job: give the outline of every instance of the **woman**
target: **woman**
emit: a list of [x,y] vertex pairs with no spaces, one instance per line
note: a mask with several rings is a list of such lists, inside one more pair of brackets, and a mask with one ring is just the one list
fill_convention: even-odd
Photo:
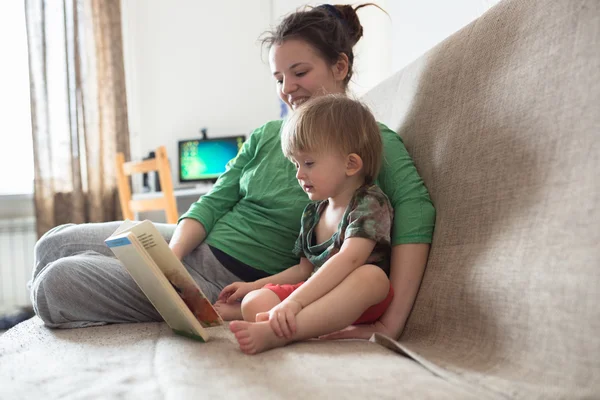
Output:
[[[300,227],[301,214],[309,199],[295,179],[295,167],[282,155],[279,133],[283,121],[271,121],[254,131],[237,157],[231,162],[210,193],[199,199],[181,219],[177,226],[159,225],[159,230],[210,300],[215,302],[222,288],[236,281],[253,281],[282,271],[298,262],[292,252]],[[35,311],[49,327],[71,328],[120,322],[159,321],[161,317],[103,242],[120,224],[116,223],[67,225],[55,228],[42,237],[36,246],[34,275],[30,284]],[[345,93],[351,76],[354,58],[352,48],[362,35],[362,27],[356,14],[357,7],[323,5],[310,10],[291,14],[264,41],[270,46],[270,65],[280,98],[293,110],[311,97],[329,93]],[[377,183],[390,199],[394,210],[394,227],[392,235],[391,280],[396,296],[384,315],[375,324],[354,326],[328,336],[332,338],[368,338],[376,331],[396,338],[400,335],[413,304],[424,270],[432,237],[435,214],[429,195],[401,140],[386,127],[380,124],[383,137],[385,159]],[[227,317],[235,318],[239,304],[230,305],[218,304]]]

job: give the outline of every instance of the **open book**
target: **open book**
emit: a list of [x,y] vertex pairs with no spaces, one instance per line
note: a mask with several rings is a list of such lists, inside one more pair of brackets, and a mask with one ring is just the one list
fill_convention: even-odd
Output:
[[171,250],[166,242],[151,221],[133,222],[126,220],[105,242],[112,251],[121,262],[166,322],[176,333],[202,341],[209,340],[209,335],[204,328],[224,324],[222,319],[198,286],[184,266]]

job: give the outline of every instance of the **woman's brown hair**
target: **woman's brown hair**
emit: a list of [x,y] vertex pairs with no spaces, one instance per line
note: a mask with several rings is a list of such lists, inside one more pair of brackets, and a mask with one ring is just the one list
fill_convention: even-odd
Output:
[[371,5],[382,9],[374,3],[366,3],[354,7],[350,5],[331,5],[327,4],[301,11],[297,11],[285,17],[274,31],[269,31],[263,34],[262,44],[270,47],[275,44],[281,44],[288,39],[299,39],[306,42],[316,49],[329,65],[334,65],[339,59],[341,52],[347,55],[349,63],[347,75],[343,81],[346,86],[353,75],[353,64],[354,60],[353,47],[363,35],[363,28],[356,13],[358,9]]

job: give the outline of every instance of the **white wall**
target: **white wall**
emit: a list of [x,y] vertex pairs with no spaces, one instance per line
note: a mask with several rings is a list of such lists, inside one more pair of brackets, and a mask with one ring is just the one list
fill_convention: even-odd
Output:
[[392,67],[394,71],[399,70],[417,58],[429,49],[480,16],[501,0],[421,0],[417,1],[407,0],[396,0],[387,2],[387,10],[392,19]]
[[277,118],[279,108],[267,62],[261,58],[261,51],[256,39],[270,25],[270,0],[237,1],[159,0],[122,0],[124,51],[132,150],[132,157],[139,159],[149,151],[163,144],[167,146],[175,179],[177,140],[198,137],[200,128],[207,127],[210,136],[245,134],[269,120]]
[[[231,0],[218,2],[203,0],[122,0],[124,48],[132,151],[132,157],[138,159],[160,145],[166,145],[172,162],[173,178],[177,185],[176,140],[198,137],[200,127],[207,127],[211,137],[246,133],[279,115],[279,105],[273,80],[269,71],[266,51],[262,51],[257,41],[260,34],[277,24],[283,16],[306,4],[317,5],[321,2],[302,0]],[[418,57],[430,48],[480,15],[500,0],[419,0],[383,0],[376,2],[388,12],[389,16],[374,7],[367,7],[358,11],[365,32],[355,49],[355,75],[349,89],[357,95],[361,95],[393,73]]]

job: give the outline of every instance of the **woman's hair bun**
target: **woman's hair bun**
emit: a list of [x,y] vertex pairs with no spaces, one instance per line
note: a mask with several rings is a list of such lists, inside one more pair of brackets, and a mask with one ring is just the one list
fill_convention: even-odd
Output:
[[363,4],[355,7],[354,9],[351,5],[333,5],[339,13],[340,18],[346,27],[350,36],[352,45],[353,46],[358,42],[363,35],[363,28],[356,12],[359,8],[372,4]]

